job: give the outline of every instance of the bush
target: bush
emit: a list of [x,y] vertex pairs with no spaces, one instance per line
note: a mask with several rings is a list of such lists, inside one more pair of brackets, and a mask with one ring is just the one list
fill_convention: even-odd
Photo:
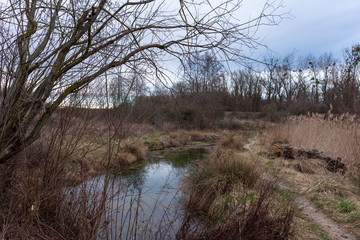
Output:
[[285,111],[280,111],[276,103],[272,102],[272,103],[267,104],[262,107],[262,111],[264,114],[265,118],[269,120],[270,121],[274,122],[278,122],[287,115]]
[[244,136],[232,135],[234,136],[227,137],[222,139],[219,143],[219,147],[227,149],[232,149],[241,150],[243,147],[246,141],[245,137]]
[[302,102],[292,103],[287,109],[288,112],[292,115],[305,115],[308,113],[325,113],[330,109],[323,103],[316,103],[312,102],[308,101],[310,102]]
[[164,112],[169,120],[172,121],[176,122],[183,125],[183,124],[187,124],[192,123],[195,117],[195,110],[188,106],[180,105],[172,105],[165,108],[164,107]]

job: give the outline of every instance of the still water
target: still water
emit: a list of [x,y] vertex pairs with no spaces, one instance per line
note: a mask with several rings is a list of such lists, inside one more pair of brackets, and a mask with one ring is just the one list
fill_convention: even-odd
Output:
[[206,151],[205,149],[192,149],[186,151],[178,152],[152,153],[148,160],[141,163],[136,166],[121,172],[115,176],[109,177],[107,181],[105,176],[101,176],[87,182],[88,189],[104,189],[105,183],[108,183],[105,223],[107,223],[99,234],[99,239],[174,239],[176,233],[183,221],[184,209],[183,203],[184,193],[180,188],[184,176],[192,161],[203,158]]

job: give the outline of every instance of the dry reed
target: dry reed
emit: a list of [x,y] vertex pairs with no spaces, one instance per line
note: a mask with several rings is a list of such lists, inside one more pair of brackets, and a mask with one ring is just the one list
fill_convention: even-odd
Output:
[[275,139],[286,139],[294,146],[302,148],[314,148],[325,153],[327,155],[334,157],[341,157],[346,164],[352,167],[360,164],[360,151],[359,147],[360,141],[360,132],[359,134],[360,125],[355,115],[343,114],[339,116],[335,116],[329,113],[330,114],[315,114],[304,116],[290,117],[286,122],[281,124],[274,129],[272,131],[271,137]]

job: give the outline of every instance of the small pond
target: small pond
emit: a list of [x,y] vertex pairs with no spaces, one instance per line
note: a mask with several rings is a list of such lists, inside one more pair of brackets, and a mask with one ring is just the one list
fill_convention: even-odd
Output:
[[[115,176],[109,177],[108,184],[108,196],[106,220],[107,224],[103,231],[100,234],[99,239],[107,238],[114,239],[173,239],[179,227],[181,226],[184,209],[182,202],[184,195],[180,188],[183,177],[192,161],[203,158],[207,150],[203,149],[192,149],[180,152],[173,152],[151,153],[149,159],[121,172]],[[88,189],[97,190],[104,189],[106,176],[100,176],[85,183]],[[105,233],[112,234],[106,236]]]

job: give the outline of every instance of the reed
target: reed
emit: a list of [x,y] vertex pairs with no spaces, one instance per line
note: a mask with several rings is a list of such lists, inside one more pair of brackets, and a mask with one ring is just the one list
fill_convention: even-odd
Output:
[[315,114],[289,117],[287,121],[279,125],[272,130],[272,138],[285,138],[294,146],[304,148],[314,148],[324,152],[326,155],[334,157],[341,157],[345,163],[351,167],[356,166],[360,164],[360,131],[359,133],[360,125],[356,115],[344,114],[337,116],[330,114]]

